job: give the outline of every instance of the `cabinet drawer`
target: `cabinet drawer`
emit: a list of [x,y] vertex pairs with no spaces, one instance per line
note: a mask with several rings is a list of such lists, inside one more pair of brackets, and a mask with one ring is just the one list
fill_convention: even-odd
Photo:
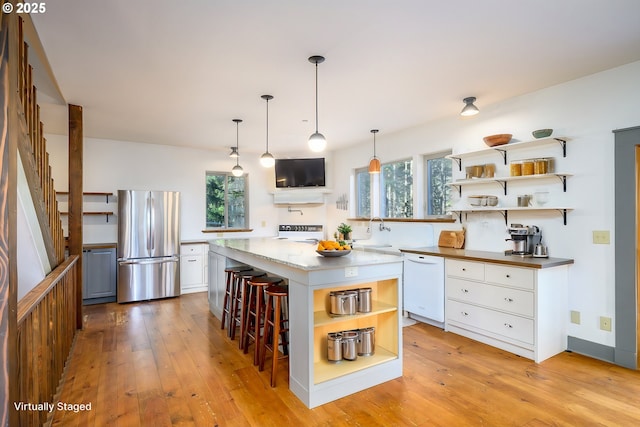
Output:
[[181,255],[198,255],[203,254],[203,246],[205,245],[199,244],[182,244],[181,247]]
[[489,282],[533,290],[534,288],[534,270],[529,268],[524,268],[507,266],[492,264],[486,264],[485,269],[485,278],[487,282]]
[[452,300],[447,300],[447,317],[450,321],[466,325],[475,330],[481,329],[492,334],[497,334],[505,337],[511,340],[515,340],[532,345],[534,344],[534,324],[533,320],[472,305]]
[[456,278],[447,278],[447,297],[500,310],[505,311],[524,316],[533,317],[534,313],[534,292],[497,286],[464,280]]
[[483,281],[485,278],[485,266],[483,263],[450,259],[446,259],[445,266],[447,276],[457,277]]

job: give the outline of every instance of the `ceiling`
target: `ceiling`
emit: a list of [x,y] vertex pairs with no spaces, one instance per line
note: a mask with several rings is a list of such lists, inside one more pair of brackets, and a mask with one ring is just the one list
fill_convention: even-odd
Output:
[[[269,148],[276,157],[306,150],[306,140],[315,129],[315,66],[307,60],[313,54],[327,57],[318,67],[319,131],[327,137],[329,151],[371,139],[370,128],[380,128],[379,136],[460,113],[463,97],[476,96],[479,109],[505,99],[640,60],[640,0],[444,0],[326,0],[322,1],[280,0],[192,0],[188,1],[66,0],[48,3],[45,14],[31,15],[65,101],[84,107],[84,136],[90,137],[202,148],[227,152],[236,141],[235,117],[244,120],[239,129],[240,152],[264,152],[266,136],[266,106],[261,94],[274,95],[269,104]],[[44,102],[42,114],[46,132],[66,134],[66,106]]]

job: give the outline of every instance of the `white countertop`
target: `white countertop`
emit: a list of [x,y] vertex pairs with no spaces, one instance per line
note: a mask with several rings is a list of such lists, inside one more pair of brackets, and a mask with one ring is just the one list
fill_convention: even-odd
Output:
[[220,239],[208,241],[211,245],[249,254],[274,262],[305,270],[323,270],[356,266],[402,262],[401,254],[382,253],[375,251],[352,250],[350,254],[340,257],[324,257],[316,252],[316,244],[269,238],[249,238],[247,239]]

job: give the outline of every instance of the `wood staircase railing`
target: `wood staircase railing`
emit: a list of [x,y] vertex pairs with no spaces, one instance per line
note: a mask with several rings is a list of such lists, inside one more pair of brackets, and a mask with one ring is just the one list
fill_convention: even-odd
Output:
[[[55,269],[38,285],[23,297],[18,303],[17,336],[19,402],[39,403],[44,402],[52,403],[62,376],[66,360],[71,350],[76,331],[75,320],[77,312],[76,295],[78,283],[78,256],[74,255],[68,258]],[[48,411],[18,410],[18,416],[21,426],[32,426],[41,425],[47,420]]]
[[46,150],[46,141],[43,130],[43,124],[40,120],[40,108],[37,102],[37,91],[33,81],[33,69],[28,60],[29,45],[24,41],[23,22],[19,17],[18,24],[19,61],[18,72],[18,87],[19,99],[22,105],[24,130],[28,138],[20,138],[18,146],[36,210],[36,214],[40,223],[48,258],[52,268],[61,263],[65,256],[65,243],[61,218],[55,193],[54,184],[49,163],[49,156]]

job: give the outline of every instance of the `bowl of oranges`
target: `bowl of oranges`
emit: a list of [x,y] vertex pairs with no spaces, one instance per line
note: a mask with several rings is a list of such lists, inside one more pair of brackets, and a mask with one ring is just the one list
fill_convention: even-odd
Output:
[[338,257],[348,255],[351,251],[351,247],[343,241],[321,240],[318,244],[316,248],[316,252],[321,255],[325,257]]

